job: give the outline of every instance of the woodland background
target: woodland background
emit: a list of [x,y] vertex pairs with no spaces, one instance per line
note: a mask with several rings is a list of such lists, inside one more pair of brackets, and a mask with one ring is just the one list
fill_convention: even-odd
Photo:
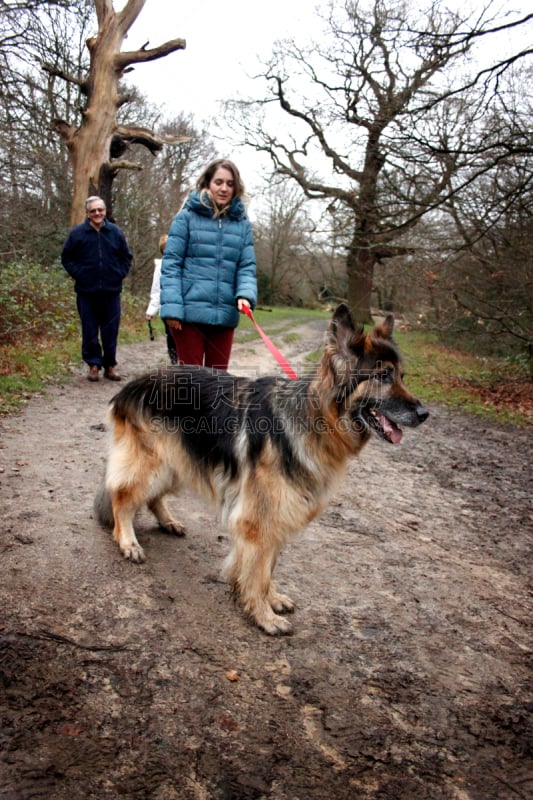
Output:
[[[158,243],[205,162],[240,144],[268,157],[272,169],[259,184],[249,186],[262,303],[314,307],[347,298],[362,323],[379,310],[393,310],[408,327],[434,331],[441,339],[475,351],[501,355],[531,364],[533,333],[531,298],[533,235],[532,154],[532,14],[509,14],[489,2],[472,14],[453,11],[439,0],[416,12],[398,0],[332,3],[323,8],[324,38],[319,49],[305,42],[279,41],[257,75],[257,96],[225,102],[226,139],[212,122],[181,113],[178,104],[170,117],[127,82],[131,63],[164,56],[186,45],[176,38],[148,54],[144,46],[114,62],[121,93],[98,97],[93,80],[96,58],[94,44],[102,40],[108,22],[118,16],[124,36],[134,17],[150,13],[150,0],[128,0],[120,16],[110,0],[0,0],[0,308],[0,347],[26,336],[59,335],[75,322],[69,309],[71,286],[59,263],[60,249],[71,225],[76,167],[68,137],[82,132],[95,102],[112,114],[113,131],[105,143],[111,217],[123,228],[134,252],[134,264],[126,285],[129,296],[147,300]],[[519,42],[512,52],[491,51],[491,38],[504,32]]]

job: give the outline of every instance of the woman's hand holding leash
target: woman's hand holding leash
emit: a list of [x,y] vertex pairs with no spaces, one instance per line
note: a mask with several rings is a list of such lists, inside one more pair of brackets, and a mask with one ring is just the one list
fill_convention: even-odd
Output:
[[294,380],[298,379],[298,375],[293,369],[285,358],[275,346],[258,324],[254,317],[249,303],[243,297],[238,300],[243,300],[242,307],[238,307],[240,311],[251,319],[263,341],[278,363],[289,377]]

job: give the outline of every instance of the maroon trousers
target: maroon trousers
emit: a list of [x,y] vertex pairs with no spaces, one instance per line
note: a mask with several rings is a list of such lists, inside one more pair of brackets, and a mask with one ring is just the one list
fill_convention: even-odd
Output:
[[180,364],[193,364],[227,371],[229,363],[235,329],[231,327],[182,322],[182,330],[171,329],[173,335]]

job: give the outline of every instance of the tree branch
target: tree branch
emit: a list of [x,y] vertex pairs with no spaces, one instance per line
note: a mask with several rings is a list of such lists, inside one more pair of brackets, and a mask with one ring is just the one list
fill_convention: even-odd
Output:
[[342,174],[346,174],[353,180],[357,181],[361,180],[362,173],[358,170],[353,169],[329,144],[327,140],[322,127],[308,114],[294,108],[288,100],[284,91],[282,79],[278,76],[271,76],[276,84],[276,89],[274,93],[278,100],[282,109],[291,116],[304,122],[310,129],[319,142],[325,155],[331,159],[335,169]]
[[145,4],[145,0],[128,0],[128,1],[117,16],[118,25],[120,30],[125,34],[131,27],[139,15]]
[[78,86],[85,95],[87,93],[86,80],[78,78],[53,65],[46,62],[41,62],[41,68],[50,75],[61,79],[68,83],[73,84]]
[[[483,309],[482,311],[478,305],[470,305],[465,299],[461,299],[456,291],[453,296],[459,307],[466,311],[474,316],[479,317],[487,321],[493,322],[499,325],[502,331],[531,346],[531,337],[527,330],[523,332],[512,324],[517,322],[514,318],[509,320],[508,312],[487,301],[486,297],[479,298],[474,295],[473,299],[481,302]],[[466,289],[462,291],[466,294]],[[472,292],[468,293],[472,296]]]
[[110,172],[115,172],[121,169],[127,169],[131,170],[142,171],[143,167],[140,163],[136,162],[132,162],[125,160],[116,160],[104,163],[106,164],[101,165]]
[[178,50],[182,50],[186,48],[186,40],[181,38],[168,41],[155,48],[147,49],[145,44],[139,50],[133,51],[122,52],[115,55],[114,62],[116,70],[121,72],[131,64],[138,63],[143,63],[158,59]]
[[[112,0],[94,0],[95,7],[99,30],[103,27],[108,16],[116,14],[115,13],[113,6]],[[144,0],[141,1],[144,3]]]
[[149,129],[140,126],[128,125],[119,125],[116,129],[114,139],[118,139],[133,144],[140,144],[146,147],[153,154],[161,151],[165,145],[174,145],[190,141],[190,137],[166,134],[160,136]]

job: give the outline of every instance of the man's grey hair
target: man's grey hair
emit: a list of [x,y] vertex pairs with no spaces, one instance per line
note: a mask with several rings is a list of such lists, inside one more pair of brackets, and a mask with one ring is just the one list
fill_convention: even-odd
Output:
[[84,204],[86,212],[88,209],[88,205],[93,202],[95,201],[99,201],[105,208],[106,206],[105,202],[101,197],[97,196],[91,196],[86,199]]

